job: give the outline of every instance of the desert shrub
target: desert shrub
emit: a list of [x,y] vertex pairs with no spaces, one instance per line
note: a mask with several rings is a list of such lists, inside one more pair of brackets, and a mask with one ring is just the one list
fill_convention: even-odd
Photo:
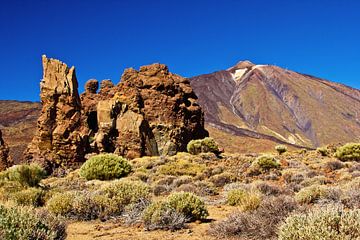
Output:
[[34,187],[38,185],[42,179],[46,177],[46,173],[44,169],[39,166],[35,164],[32,164],[28,165],[16,165],[8,169],[0,174],[0,179],[4,180],[11,181],[19,182],[21,185],[26,186]]
[[278,145],[274,147],[276,148],[275,149],[278,153],[280,155],[286,152],[287,152],[287,147],[284,145]]
[[325,168],[330,170],[332,171],[340,169],[344,167],[345,166],[344,163],[340,162],[342,161],[335,160],[331,160],[333,161],[329,161],[325,163]]
[[143,214],[145,209],[151,204],[151,201],[148,199],[141,199],[135,203],[127,205],[124,210],[124,211],[121,215],[123,218],[126,224],[130,225],[143,223],[142,222]]
[[320,202],[318,201],[325,202],[339,202],[341,198],[342,193],[339,189],[331,187],[329,187],[321,185],[311,185],[311,186],[303,188],[297,193],[296,192],[295,199],[300,203],[307,203],[305,204]]
[[280,227],[279,236],[280,240],[317,239],[330,239],[334,240],[353,239],[360,239],[360,209],[345,211],[343,209],[332,207],[328,207],[324,209],[315,209],[307,213],[293,215],[287,218],[284,224]]
[[360,143],[348,143],[343,146],[339,147],[335,153],[335,157],[342,161],[360,161]]
[[165,164],[159,167],[158,172],[159,173],[165,175],[181,176],[184,175],[194,176],[202,174],[205,169],[205,165],[203,164],[199,164],[186,159],[179,159],[177,160],[168,162]]
[[178,211],[173,207],[166,201],[159,201],[151,204],[146,208],[143,214],[143,218],[144,224],[146,229],[151,230],[159,229],[174,230],[183,228],[188,220],[184,214]]
[[232,182],[235,181],[236,177],[232,174],[225,172],[222,173],[217,175],[215,175],[209,178],[209,181],[213,183],[216,187],[222,187],[227,184]]
[[274,195],[280,195],[278,194],[282,193],[282,189],[280,187],[273,184],[271,184],[266,182],[263,181],[255,183],[255,188],[261,193],[267,196]]
[[171,184],[175,187],[178,187],[184,184],[188,184],[192,182],[193,182],[193,178],[187,175],[183,175],[185,176],[180,176],[179,178],[175,179],[173,183]]
[[168,196],[167,200],[166,200],[168,204],[178,212],[182,214],[190,221],[192,221],[204,219],[208,216],[208,212],[205,206],[205,203],[200,198],[193,194],[188,192],[177,192],[179,193],[174,193]]
[[329,152],[327,148],[325,147],[320,147],[316,149],[317,152],[321,154],[321,156],[328,156]]
[[330,184],[332,183],[331,179],[326,178],[328,177],[323,176],[319,175],[321,176],[317,176],[310,178],[305,179],[301,184],[301,185],[305,187],[313,185],[321,185]]
[[229,237],[239,237],[239,239],[276,239],[277,231],[279,224],[293,211],[297,209],[297,204],[293,198],[286,196],[280,196],[278,197],[273,197],[265,199],[260,206],[256,210],[247,212],[235,212],[229,215],[227,219],[211,224],[209,231],[210,234],[220,239],[226,239]]
[[197,189],[197,194],[201,196],[210,195],[217,195],[218,193],[216,188],[214,184],[210,182],[204,181],[198,181],[194,183]]
[[135,203],[142,199],[146,199],[150,198],[151,189],[148,185],[142,182],[136,181],[117,180],[104,185],[101,187],[100,192],[103,195],[111,199],[111,201],[116,202],[116,204],[124,206],[126,205]]
[[262,173],[266,172],[272,169],[275,169],[280,167],[280,165],[276,159],[273,156],[269,155],[262,155],[255,159],[248,170],[248,175],[251,176],[258,175]]
[[45,191],[41,189],[37,188],[28,188],[11,194],[10,194],[9,198],[19,205],[26,205],[36,207],[43,206],[45,202]]
[[208,137],[203,139],[191,140],[187,145],[187,150],[190,154],[197,155],[197,154],[211,152],[216,154],[220,153],[219,148],[217,144],[213,138]]
[[80,175],[88,180],[96,179],[103,180],[109,180],[117,178],[120,178],[129,174],[131,170],[131,166],[128,161],[121,157],[115,154],[100,154],[92,157],[84,163],[80,169]]
[[8,240],[27,240],[31,239],[44,240],[61,240],[66,238],[66,228],[65,224],[60,221],[55,217],[54,217],[44,210],[38,211],[28,207],[13,206],[9,207],[8,206],[0,205],[0,235],[1,239]]
[[227,193],[227,203],[232,206],[239,206],[240,210],[243,211],[250,211],[255,209],[258,208],[261,202],[261,198],[260,194],[251,191],[247,191],[239,189],[234,189],[236,190],[232,190]]

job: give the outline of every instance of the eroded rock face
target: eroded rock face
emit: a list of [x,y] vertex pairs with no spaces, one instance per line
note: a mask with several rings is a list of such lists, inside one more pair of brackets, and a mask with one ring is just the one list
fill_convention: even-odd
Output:
[[0,171],[2,171],[11,166],[12,166],[12,162],[9,156],[9,149],[7,145],[5,143],[2,137],[2,133],[0,129]]
[[120,83],[115,86],[110,80],[103,80],[100,84],[100,91],[98,81],[93,79],[88,81],[85,86],[85,92],[79,96],[77,89],[77,82],[74,68],[69,68],[58,60],[43,58],[44,76],[41,85],[41,99],[43,106],[42,113],[38,122],[38,131],[27,151],[28,158],[51,166],[51,168],[62,166],[69,167],[83,161],[85,154],[92,153],[113,152],[131,159],[146,155],[151,156],[164,154],[171,155],[179,151],[184,151],[188,142],[193,139],[203,138],[209,135],[204,128],[204,117],[201,108],[197,103],[197,98],[188,81],[180,76],[170,73],[165,65],[157,64],[141,67],[139,71],[132,69],[125,70]]
[[42,57],[43,67],[43,78],[40,85],[41,89],[41,95],[42,111],[37,123],[37,132],[29,146],[26,153],[28,159],[32,161],[36,161],[51,169],[61,166],[70,166],[83,161],[85,152],[85,143],[80,133],[81,119],[81,107],[80,98],[78,92],[78,85],[74,67],[69,68],[66,64],[54,59],[49,59],[45,56]]

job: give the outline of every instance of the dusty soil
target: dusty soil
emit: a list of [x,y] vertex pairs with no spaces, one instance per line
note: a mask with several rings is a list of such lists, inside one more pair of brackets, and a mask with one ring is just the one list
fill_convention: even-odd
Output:
[[224,218],[236,209],[236,207],[217,205],[219,206],[208,206],[209,216],[209,221],[201,223],[192,223],[188,225],[188,228],[176,231],[165,231],[161,230],[155,231],[147,231],[141,226],[132,226],[130,227],[114,221],[112,222],[88,221],[90,222],[73,222],[68,225],[68,240],[88,240],[92,239],[107,240],[118,240],[122,239],[131,240],[138,240],[142,239],[151,240],[156,240],[160,239],[165,240],[173,240],[178,239],[185,240],[215,240],[216,238],[208,236],[206,232],[211,223]]

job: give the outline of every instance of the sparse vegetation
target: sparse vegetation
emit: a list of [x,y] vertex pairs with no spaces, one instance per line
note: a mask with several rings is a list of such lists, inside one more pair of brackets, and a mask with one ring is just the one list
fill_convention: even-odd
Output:
[[103,180],[109,180],[123,177],[130,173],[131,169],[131,165],[123,158],[115,154],[100,154],[92,157],[84,163],[80,169],[80,175],[88,180],[96,179]]

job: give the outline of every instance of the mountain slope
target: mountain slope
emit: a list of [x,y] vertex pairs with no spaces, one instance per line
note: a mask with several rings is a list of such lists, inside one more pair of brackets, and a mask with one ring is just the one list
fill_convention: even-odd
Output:
[[40,113],[41,109],[41,104],[36,102],[28,102],[12,101],[0,100],[0,127],[3,133],[3,137],[5,142],[9,145],[10,149],[10,155],[16,164],[22,160],[22,154],[26,147],[33,137],[35,133],[36,129],[36,123]]
[[360,138],[360,91],[346,86],[292,71],[286,70],[276,66],[266,65],[256,65],[248,61],[244,61],[226,70],[190,78],[191,84],[204,110],[207,123],[221,129],[231,131],[237,135],[252,138],[267,138],[271,140],[312,148],[331,143],[355,141]]

